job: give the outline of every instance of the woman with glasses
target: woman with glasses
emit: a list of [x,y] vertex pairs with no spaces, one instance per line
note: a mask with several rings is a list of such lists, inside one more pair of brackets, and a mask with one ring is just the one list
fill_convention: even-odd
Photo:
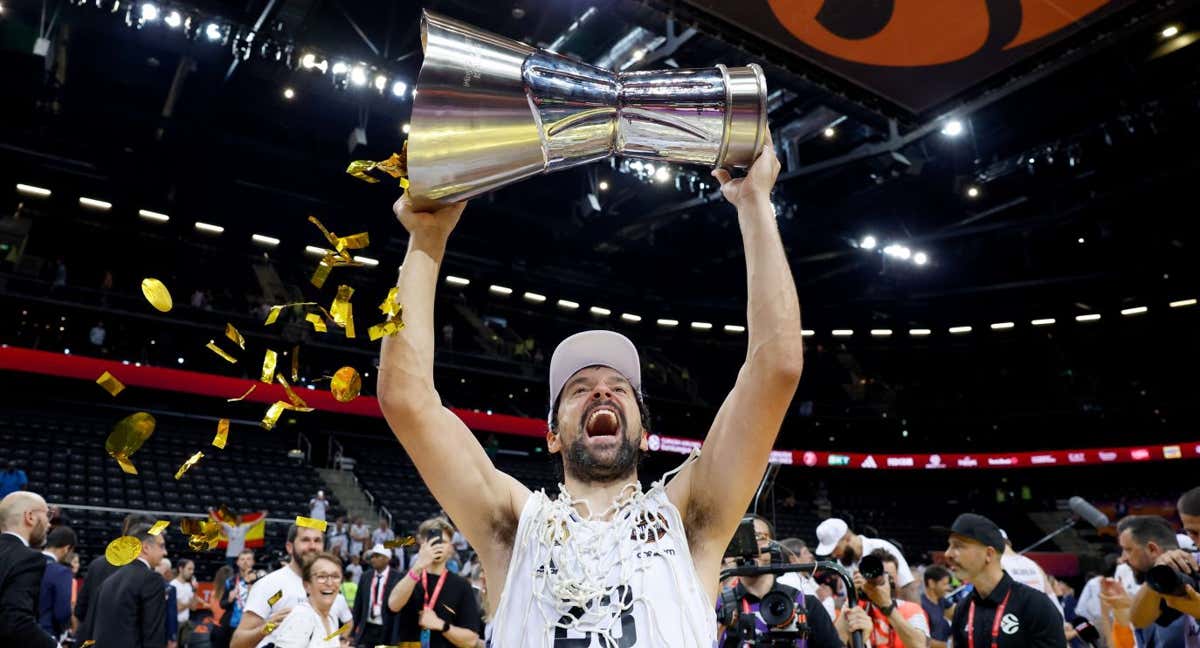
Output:
[[299,603],[270,636],[270,640],[276,648],[340,648],[342,636],[349,633],[339,633],[338,619],[332,608],[339,594],[343,577],[341,560],[331,553],[323,552],[312,556],[303,567],[302,576],[304,587],[308,597],[307,601]]

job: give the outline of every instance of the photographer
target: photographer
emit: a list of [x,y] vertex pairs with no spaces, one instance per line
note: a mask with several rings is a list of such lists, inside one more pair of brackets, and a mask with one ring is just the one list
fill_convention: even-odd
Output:
[[[717,614],[721,646],[765,645],[776,646],[786,645],[813,648],[843,648],[843,644],[828,615],[817,598],[779,582],[773,573],[755,576],[740,576],[733,587],[724,589],[719,596]],[[774,527],[764,518],[753,516],[754,535],[760,551],[755,563],[764,566],[772,564],[772,546],[774,539]],[[807,629],[807,638],[790,640],[785,643],[769,638],[772,631],[797,630],[802,626]],[[779,614],[783,619],[775,618],[777,613],[791,602],[792,614]],[[748,622],[752,619],[753,631]]]
[[928,644],[929,632],[927,616],[920,605],[899,599],[897,595],[898,563],[893,555],[885,549],[877,549],[866,556],[859,562],[859,569],[854,575],[854,582],[861,595],[859,607],[844,609],[836,624],[838,634],[847,641],[851,631],[864,630],[865,646],[870,647],[907,648],[925,648]]
[[[1145,583],[1138,591],[1133,600],[1130,618],[1136,628],[1147,628],[1153,623],[1163,627],[1170,626],[1181,614],[1189,616],[1184,621],[1184,643],[1189,648],[1200,647],[1200,595],[1197,590],[1197,581],[1200,573],[1195,554],[1176,548],[1164,550],[1155,560],[1145,575]],[[1188,499],[1196,491],[1191,491],[1180,500],[1180,517],[1186,516],[1185,526],[1189,520],[1195,522],[1194,514],[1200,511],[1184,506],[1196,504]],[[1172,536],[1170,543],[1164,539],[1162,547],[1177,547]],[[1184,527],[1194,532],[1193,527]]]
[[897,584],[901,599],[914,602],[919,600],[918,585],[904,556],[896,545],[886,540],[863,536],[851,531],[846,521],[836,518],[828,518],[818,526],[816,532],[819,544],[815,552],[818,557],[830,556],[849,568],[856,568],[861,557],[880,549],[885,549],[895,558],[899,567]]
[[[1133,606],[1130,594],[1114,579],[1106,579],[1102,584],[1101,600],[1115,610],[1130,609],[1130,619],[1138,627],[1139,645],[1156,648],[1183,648],[1188,619],[1176,612],[1155,606],[1151,596],[1145,596],[1142,603],[1147,609],[1140,610]],[[1166,520],[1157,516],[1137,515],[1124,518],[1117,525],[1119,543],[1122,550],[1121,560],[1130,566],[1138,583],[1143,583],[1142,589],[1149,589],[1145,583],[1148,575],[1157,560],[1169,552],[1178,550],[1175,533]],[[1143,625],[1136,622],[1147,618],[1149,622]]]

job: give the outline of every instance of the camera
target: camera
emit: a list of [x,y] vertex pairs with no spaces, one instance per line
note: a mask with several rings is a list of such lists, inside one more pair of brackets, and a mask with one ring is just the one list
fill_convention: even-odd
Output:
[[785,628],[791,625],[796,616],[795,601],[782,591],[774,590],[767,593],[761,600],[759,614],[765,623],[772,628]]
[[[780,589],[773,588],[760,599],[757,613],[743,613],[743,601],[738,598],[738,590],[727,588],[720,593],[717,615],[718,623],[726,628],[723,647],[738,648],[748,645],[758,647],[783,646],[795,646],[796,640],[808,638],[810,633],[805,612],[802,606],[798,607],[795,597],[799,593],[790,588]],[[732,540],[725,553],[725,558],[733,558],[740,567],[754,567],[762,551],[756,539],[752,518],[745,518],[738,527]],[[773,543],[770,550],[772,566],[789,570],[778,546]],[[756,620],[761,620],[767,629],[762,631]]]
[[1175,596],[1186,596],[1185,586],[1189,585],[1194,589],[1200,590],[1200,584],[1194,575],[1184,573],[1168,565],[1158,565],[1151,568],[1146,575],[1145,582],[1154,591],[1160,594]]
[[868,555],[862,557],[858,567],[859,572],[866,581],[874,581],[884,576],[885,570],[883,562],[878,556]]

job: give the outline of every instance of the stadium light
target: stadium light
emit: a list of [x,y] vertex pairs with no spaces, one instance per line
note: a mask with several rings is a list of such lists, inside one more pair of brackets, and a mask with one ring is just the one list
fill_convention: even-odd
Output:
[[1142,306],[1138,306],[1124,309],[1120,311],[1121,315],[1125,316],[1129,316],[1141,314],[1148,312],[1148,307]]
[[1169,303],[1169,308],[1176,308],[1192,306],[1197,304],[1197,299],[1188,299],[1173,301]]
[[172,11],[164,20],[165,24],[171,29],[177,28],[183,24],[183,16],[177,11]]
[[1052,325],[1056,323],[1056,318],[1041,318],[1032,320],[1031,323],[1034,326],[1043,326]]
[[908,330],[911,337],[919,337],[928,336],[932,333],[931,329],[923,328],[916,328]]
[[941,131],[942,134],[948,137],[957,137],[963,134],[964,128],[962,121],[955,119],[951,119],[945,123]]
[[32,185],[18,183],[16,187],[19,193],[26,195],[42,198],[49,197],[52,192],[48,189]]
[[253,242],[269,247],[274,247],[279,245],[281,241],[277,238],[256,233],[251,236]]
[[570,300],[562,299],[558,299],[556,305],[560,308],[567,310],[576,310],[580,307],[579,303]]
[[1090,314],[1079,315],[1074,318],[1078,322],[1090,322],[1097,321],[1101,319],[1101,315],[1097,313],[1092,313]]
[[283,92],[284,98],[290,100],[295,97],[295,93],[294,89],[290,87],[286,87]]
[[470,280],[465,278],[460,277],[451,275],[447,275],[445,278],[445,283],[456,286],[466,286],[470,284]]
[[705,322],[694,321],[690,323],[690,328],[694,330],[700,330],[705,331],[710,330],[714,327],[711,323]]
[[217,23],[208,23],[205,28],[205,36],[210,41],[217,41],[222,39],[221,27]]
[[730,333],[744,333],[746,329],[745,326],[739,325],[724,325],[723,330]]
[[138,215],[144,219],[159,222],[167,222],[170,220],[169,215],[144,209],[139,209]]
[[332,253],[332,251],[327,249],[315,246],[309,245],[305,245],[305,252],[312,255],[317,256],[323,256]]
[[194,226],[196,230],[214,234],[220,234],[224,232],[224,227],[203,222],[196,221]]
[[1162,38],[1167,39],[1172,38],[1176,36],[1180,33],[1180,28],[1176,25],[1169,25],[1161,30],[1160,34]]
[[924,252],[916,252],[912,258],[913,263],[919,266],[927,265],[928,261],[928,255]]
[[392,94],[397,97],[403,97],[407,90],[407,86],[405,82],[401,81],[397,81],[392,84]]
[[536,293],[532,292],[525,292],[522,297],[527,301],[533,303],[542,303],[546,301],[547,297],[541,294]]
[[1000,322],[990,324],[990,328],[993,330],[1006,330],[1011,329],[1015,327],[1015,322]]
[[949,333],[958,335],[959,334],[964,334],[969,333],[973,330],[971,326],[955,326],[948,329]]
[[836,136],[837,132],[834,127],[830,126],[831,127],[826,127],[823,131],[823,136],[827,139],[832,139]]
[[816,335],[816,331],[814,330],[806,329],[802,329],[802,337],[810,337]]
[[871,329],[870,334],[874,337],[890,337],[893,333],[892,329]]
[[353,260],[364,265],[370,267],[374,267],[379,265],[379,261],[373,258],[364,256],[359,256],[355,255],[357,256],[353,256]]
[[981,192],[979,188],[975,186],[969,186],[966,191],[967,197],[972,198],[977,198],[980,196]]
[[620,318],[624,321],[633,323],[637,323],[641,321],[642,317],[638,315],[630,313],[622,313]]
[[678,320],[670,319],[663,319],[661,318],[656,320],[656,324],[661,327],[666,328],[673,328],[679,325]]
[[608,190],[609,186],[609,185],[607,181],[600,181],[598,184],[598,188],[600,191],[604,191]]
[[496,295],[503,296],[508,296],[513,293],[513,289],[503,286],[494,284],[489,286],[489,292]]
[[148,2],[141,5],[140,16],[141,21],[146,22],[152,22],[157,20],[159,16],[159,10],[157,6]]
[[106,212],[112,208],[112,203],[106,201],[85,197],[79,197],[79,203],[80,205],[88,208]]
[[866,235],[860,242],[860,248],[868,250],[874,249],[877,245],[877,239],[871,235]]
[[849,337],[853,335],[854,331],[850,329],[835,329],[830,333],[836,337]]
[[593,315],[602,317],[606,317],[610,315],[612,311],[607,308],[597,306],[593,306],[589,308],[589,312]]
[[406,122],[401,125],[401,130],[403,134],[408,134],[410,131],[410,124]]

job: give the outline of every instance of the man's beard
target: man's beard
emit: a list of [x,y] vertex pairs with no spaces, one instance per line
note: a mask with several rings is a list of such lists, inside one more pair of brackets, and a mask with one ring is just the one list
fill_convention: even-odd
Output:
[[306,553],[302,553],[294,549],[291,556],[292,561],[298,566],[303,567],[305,558],[315,555],[321,552],[321,550],[317,549],[312,550]]
[[48,525],[39,524],[30,531],[29,545],[30,547],[41,548],[46,539],[48,529]]
[[[586,410],[581,417],[579,426],[580,436],[564,451],[564,467],[566,472],[583,483],[602,483],[613,482],[632,475],[640,458],[640,447],[632,442],[626,434],[627,422],[623,411],[611,403],[598,403]],[[620,444],[611,463],[603,463],[597,460],[585,445],[588,437],[586,429],[587,419],[595,409],[602,405],[611,405],[616,411],[620,424],[617,433],[620,438]]]
[[842,564],[848,567],[853,566],[858,560],[857,554],[853,548],[848,545],[843,551],[840,561]]

